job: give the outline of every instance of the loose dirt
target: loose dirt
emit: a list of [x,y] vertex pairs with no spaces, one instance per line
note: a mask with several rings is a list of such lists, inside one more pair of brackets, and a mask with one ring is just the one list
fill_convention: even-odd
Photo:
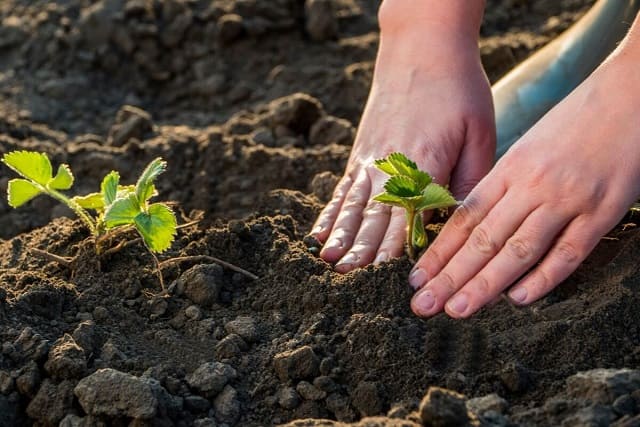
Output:
[[[55,161],[70,164],[76,176],[75,193],[95,192],[104,174],[119,169],[123,182],[132,182],[149,160],[160,155],[169,161],[169,171],[157,180],[161,199],[175,201],[182,224],[198,218],[199,223],[181,229],[175,243],[160,261],[188,257],[161,265],[169,295],[162,297],[153,259],[138,243],[106,256],[97,256],[86,229],[64,208],[43,197],[16,211],[0,201],[0,425],[127,426],[256,426],[280,424],[329,426],[356,421],[363,425],[637,425],[640,400],[638,286],[639,217],[631,213],[560,288],[530,308],[520,309],[501,301],[468,320],[456,322],[443,315],[420,321],[410,312],[407,258],[341,275],[317,257],[315,243],[304,238],[345,165],[370,82],[378,39],[375,0],[298,1],[106,0],[27,1],[9,0],[0,3],[0,154],[17,149],[43,150]],[[593,2],[490,0],[481,39],[482,58],[493,81],[575,21]],[[202,260],[202,256],[215,256],[258,275],[258,280]],[[35,254],[34,248],[74,259],[69,267]],[[11,172],[0,168],[0,190],[5,191]]]

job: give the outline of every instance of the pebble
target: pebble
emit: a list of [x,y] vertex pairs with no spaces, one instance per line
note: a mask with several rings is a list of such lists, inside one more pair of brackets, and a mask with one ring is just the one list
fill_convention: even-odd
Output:
[[192,373],[186,379],[190,387],[208,397],[211,398],[221,392],[227,383],[237,377],[237,371],[230,365],[218,362],[207,362],[199,367]]
[[315,377],[319,372],[318,368],[319,362],[318,358],[313,350],[310,346],[304,346],[297,349],[276,354],[273,360],[273,366],[278,376],[282,381],[297,380]]

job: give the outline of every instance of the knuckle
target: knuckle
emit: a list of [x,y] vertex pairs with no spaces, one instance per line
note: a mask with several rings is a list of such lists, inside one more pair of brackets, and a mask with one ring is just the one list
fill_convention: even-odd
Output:
[[529,240],[518,236],[514,236],[506,242],[505,247],[506,252],[511,256],[517,260],[525,262],[530,261],[534,254],[533,246]]
[[451,218],[452,223],[455,227],[459,229],[470,233],[472,229],[477,221],[478,216],[476,204],[475,199],[467,198],[454,212]]
[[441,271],[438,277],[438,283],[450,294],[455,293],[458,289],[453,278],[449,273],[445,271]]
[[553,251],[553,255],[563,262],[569,264],[573,264],[577,262],[581,257],[582,253],[575,245],[570,242],[566,241],[562,241],[557,244]]
[[353,192],[347,196],[344,205],[344,210],[356,210],[363,211],[366,206],[366,200],[363,199],[358,195]]
[[363,218],[370,218],[385,217],[389,215],[390,207],[378,202],[371,200],[364,209],[363,214]]
[[482,254],[487,255],[492,255],[497,252],[499,248],[496,242],[492,238],[485,228],[478,225],[473,231],[470,237],[470,245],[472,249]]
[[474,282],[475,289],[478,294],[482,296],[486,296],[491,294],[492,289],[489,282],[486,277],[482,276],[483,275],[479,275],[475,277]]

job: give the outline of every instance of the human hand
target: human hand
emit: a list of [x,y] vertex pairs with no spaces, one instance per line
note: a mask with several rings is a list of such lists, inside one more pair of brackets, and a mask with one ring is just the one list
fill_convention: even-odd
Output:
[[411,302],[413,312],[425,318],[443,311],[455,318],[468,317],[493,300],[515,282],[508,294],[513,303],[528,304],[544,296],[574,271],[607,232],[617,223],[640,194],[640,129],[637,125],[640,108],[640,79],[635,71],[637,62],[619,53],[602,66],[587,80],[529,131],[498,163],[468,196],[445,225],[440,234],[416,265],[410,275],[410,284],[418,290]]
[[[429,172],[438,184],[450,183],[451,192],[458,198],[463,198],[487,172],[493,163],[495,144],[495,129],[490,89],[480,62],[476,36],[463,37],[459,34],[452,36],[441,31],[430,37],[415,33],[385,37],[383,32],[372,88],[343,178],[339,182],[331,200],[319,216],[310,235],[325,243],[320,255],[328,262],[337,262],[335,269],[343,273],[372,262],[378,263],[402,255],[405,236],[406,221],[402,209],[389,207],[372,200],[373,196],[383,191],[385,176],[373,166],[373,160],[385,157],[391,152],[400,151],[416,161],[421,169]],[[420,37],[417,45],[409,39]]]

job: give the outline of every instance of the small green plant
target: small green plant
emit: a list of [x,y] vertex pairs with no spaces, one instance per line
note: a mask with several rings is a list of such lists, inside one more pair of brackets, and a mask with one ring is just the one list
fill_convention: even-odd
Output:
[[444,187],[433,182],[432,177],[427,173],[418,169],[417,165],[403,154],[395,152],[390,154],[384,159],[375,160],[375,166],[390,176],[384,185],[385,192],[375,195],[374,200],[383,203],[404,208],[406,212],[407,226],[407,250],[410,258],[415,259],[417,253],[427,245],[427,238],[421,214],[424,211],[452,206],[457,203],[449,191]]
[[159,158],[154,159],[143,171],[135,185],[120,185],[120,177],[118,172],[113,171],[106,175],[102,181],[100,191],[83,196],[69,197],[62,192],[71,188],[74,182],[74,177],[68,165],[64,164],[60,165],[54,177],[52,164],[45,153],[27,151],[14,151],[4,155],[1,161],[23,178],[10,179],[7,192],[9,205],[15,208],[19,207],[40,194],[46,194],[63,203],[73,210],[87,226],[96,240],[111,230],[129,226],[134,226],[148,249],[153,253],[160,253],[169,248],[175,236],[177,224],[175,216],[170,207],[162,203],[148,203],[157,193],[153,183],[156,177],[166,169],[166,162]]

